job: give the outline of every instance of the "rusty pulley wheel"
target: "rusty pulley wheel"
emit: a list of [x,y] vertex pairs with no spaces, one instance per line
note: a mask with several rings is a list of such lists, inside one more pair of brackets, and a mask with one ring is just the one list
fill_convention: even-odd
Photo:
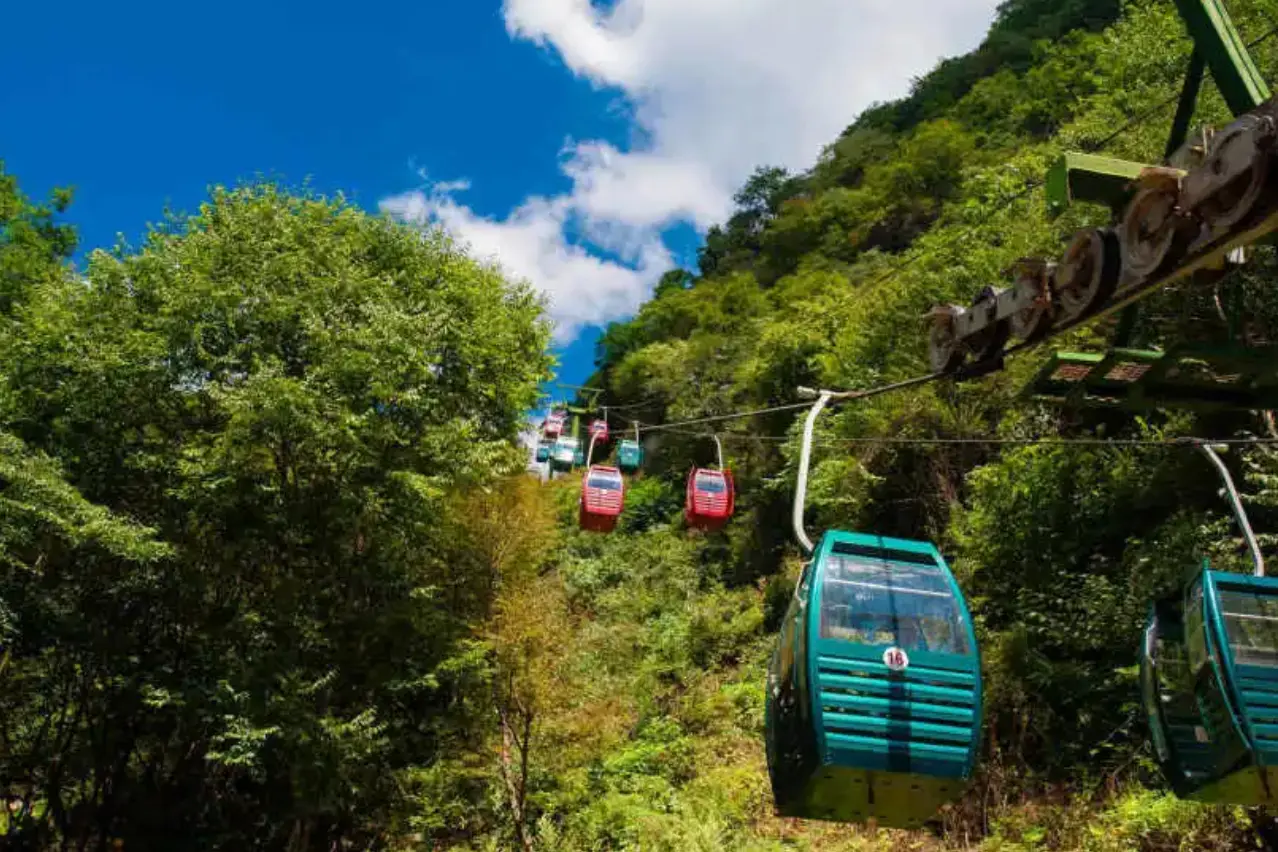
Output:
[[944,305],[934,308],[930,314],[932,325],[929,335],[929,359],[932,370],[936,372],[948,373],[961,366],[964,359],[964,349],[957,334],[957,320],[963,309],[955,305]]
[[1067,248],[1055,272],[1056,298],[1059,306],[1061,322],[1072,322],[1096,310],[1113,291],[1117,281],[1119,249],[1113,232],[1107,229],[1088,229],[1077,233]]
[[986,326],[978,332],[971,335],[964,342],[966,349],[977,362],[983,362],[998,355],[1009,338],[1010,326],[1009,320],[995,320],[999,293],[994,287],[986,285],[978,294],[969,310],[978,316],[983,315],[988,317]]
[[[1204,166],[1186,179],[1186,202],[1194,207],[1198,215],[1208,226],[1213,234],[1227,232],[1252,219],[1263,207],[1271,172],[1272,125],[1268,119],[1251,117],[1252,120],[1239,122],[1218,134],[1213,141],[1212,149]],[[1196,191],[1200,180],[1204,185],[1201,191]]]
[[1127,206],[1119,230],[1122,274],[1125,280],[1144,281],[1173,263],[1184,249],[1193,224],[1181,212],[1179,206],[1179,180],[1174,177],[1159,175],[1142,181],[1142,187]]
[[1054,271],[1052,265],[1041,263],[1027,264],[1020,266],[1013,286],[1016,293],[1016,304],[1023,306],[1010,317],[1011,334],[1022,341],[1033,342],[1044,336],[1051,328],[1055,312],[1052,290],[1052,278]]

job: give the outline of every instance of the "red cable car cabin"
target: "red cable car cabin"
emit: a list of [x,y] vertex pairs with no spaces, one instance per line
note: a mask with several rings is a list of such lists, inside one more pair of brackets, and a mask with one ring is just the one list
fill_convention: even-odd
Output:
[[731,471],[694,468],[688,477],[685,508],[685,520],[689,527],[706,530],[716,530],[722,528],[733,514],[735,495]]
[[580,528],[587,530],[601,532],[609,532],[614,529],[624,504],[624,482],[620,472],[616,467],[591,466],[583,477],[581,496],[579,506]]
[[609,439],[609,428],[606,420],[596,419],[591,422],[590,427],[590,435],[597,435],[597,443],[601,444],[606,443]]
[[544,421],[542,426],[545,437],[552,439],[559,437],[561,435],[564,423],[564,418],[560,415],[552,415]]

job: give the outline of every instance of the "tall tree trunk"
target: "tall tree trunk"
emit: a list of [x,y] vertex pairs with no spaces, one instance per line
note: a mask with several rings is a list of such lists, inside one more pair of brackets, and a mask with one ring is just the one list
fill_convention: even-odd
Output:
[[[533,713],[512,697],[509,702],[499,702],[499,715],[501,727],[502,743],[500,753],[500,767],[519,845],[524,852],[533,852],[533,845],[527,830],[525,807],[529,754],[529,747]],[[512,752],[518,752],[517,758]]]

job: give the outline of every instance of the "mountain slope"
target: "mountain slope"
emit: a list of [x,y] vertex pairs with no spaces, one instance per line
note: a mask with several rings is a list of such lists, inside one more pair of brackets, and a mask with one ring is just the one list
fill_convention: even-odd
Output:
[[[674,271],[632,321],[611,325],[599,344],[596,376],[617,421],[672,422],[791,403],[798,385],[861,389],[927,372],[923,313],[936,302],[966,302],[1022,255],[1057,255],[1073,230],[1105,220],[1105,212],[1082,204],[1055,221],[1047,217],[1040,182],[1057,152],[1082,149],[1149,161],[1160,157],[1191,45],[1171,3],[1131,2],[1117,18],[1108,4],[1062,6],[1061,29],[1028,4],[1007,4],[981,52],[942,65],[904,101],[867,110],[803,175],[763,168],[742,188],[736,216],[708,236],[698,272]],[[1250,434],[1265,427],[1261,418],[1240,414],[1200,418],[1164,411],[1141,422],[1115,415],[1073,414],[1016,401],[1016,392],[1040,362],[1041,353],[1013,360],[1005,373],[960,386],[934,385],[846,405],[819,424],[808,523],[935,540],[955,565],[978,620],[987,682],[986,753],[970,799],[948,816],[937,846],[1088,848],[1154,848],[1183,831],[1221,849],[1251,843],[1249,823],[1228,809],[1201,808],[1169,798],[1147,754],[1134,679],[1138,633],[1151,595],[1173,588],[1195,548],[1222,565],[1238,564],[1238,541],[1202,459],[1182,449],[963,443],[972,439]],[[633,726],[592,764],[589,817],[550,807],[570,847],[767,848],[790,840],[816,848],[864,848],[847,828],[783,825],[769,818],[759,722],[763,668],[795,568],[788,513],[797,451],[797,416],[783,412],[723,422],[718,428],[739,483],[738,517],[722,536],[686,536],[674,516],[687,468],[712,459],[713,443],[682,432],[650,432],[646,475],[630,495],[626,512],[643,520],[610,541],[574,538],[559,573],[569,590],[588,572],[581,637],[625,634]],[[1222,335],[1210,293],[1186,291],[1152,299],[1137,331],[1137,345]],[[1270,2],[1228,4],[1263,73],[1278,72]],[[1253,321],[1266,337],[1275,325],[1266,282],[1275,270],[1272,249],[1260,248],[1238,285]],[[1273,454],[1253,449],[1239,458],[1257,527],[1273,528]],[[622,781],[600,768],[636,750],[696,759]],[[1229,115],[1210,84],[1201,93],[1195,121],[1217,123]],[[1101,348],[1112,326],[1104,324],[1058,341],[1060,348]],[[991,55],[990,45],[1011,41],[1019,48]],[[672,582],[685,597],[662,605]],[[653,553],[668,561],[654,575]]]

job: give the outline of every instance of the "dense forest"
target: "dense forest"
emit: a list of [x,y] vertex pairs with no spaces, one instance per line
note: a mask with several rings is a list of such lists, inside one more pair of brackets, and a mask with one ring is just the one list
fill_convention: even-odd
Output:
[[[982,757],[967,797],[917,833],[774,817],[762,742],[765,668],[801,562],[788,526],[799,444],[794,410],[727,421],[716,427],[738,482],[737,514],[723,533],[692,533],[680,521],[686,471],[713,458],[714,443],[701,427],[649,433],[618,531],[606,536],[577,530],[577,479],[530,476],[520,435],[553,366],[543,303],[436,231],[421,232],[337,200],[266,184],[214,190],[195,215],[167,218],[138,245],[94,251],[80,269],[68,190],[36,203],[0,168],[0,848],[13,849],[1025,850],[1252,849],[1276,834],[1273,818],[1253,809],[1187,803],[1170,794],[1154,763],[1139,706],[1135,652],[1150,596],[1173,589],[1199,553],[1221,566],[1244,565],[1240,540],[1203,458],[1179,446],[1034,443],[1039,438],[1273,435],[1264,413],[1130,415],[1054,408],[1019,395],[1045,353],[1029,354],[979,382],[935,383],[838,407],[820,421],[809,493],[809,524],[934,540],[954,567],[976,619],[986,688]],[[695,270],[670,271],[637,315],[601,336],[593,379],[618,429],[793,404],[798,386],[859,389],[928,372],[924,313],[936,302],[964,304],[1023,255],[1057,255],[1070,233],[1109,214],[1086,204],[1049,216],[1041,179],[1061,150],[1086,150],[1150,162],[1161,158],[1191,45],[1171,0],[1007,0],[978,50],[942,62],[901,100],[868,108],[801,174],[762,165],[737,194],[735,215],[707,234]],[[1152,298],[1134,331],[1136,345],[1222,338],[1226,330],[1210,289],[1181,288]],[[1228,454],[1264,546],[1278,527],[1278,452],[1257,446]],[[1278,335],[1274,250],[1262,246],[1234,282],[1255,342]],[[1278,0],[1230,0],[1229,9],[1267,79],[1278,73]],[[1229,113],[1210,83],[1199,94],[1195,122],[1221,122]],[[1063,338],[1065,348],[1103,349],[1113,320]]]

